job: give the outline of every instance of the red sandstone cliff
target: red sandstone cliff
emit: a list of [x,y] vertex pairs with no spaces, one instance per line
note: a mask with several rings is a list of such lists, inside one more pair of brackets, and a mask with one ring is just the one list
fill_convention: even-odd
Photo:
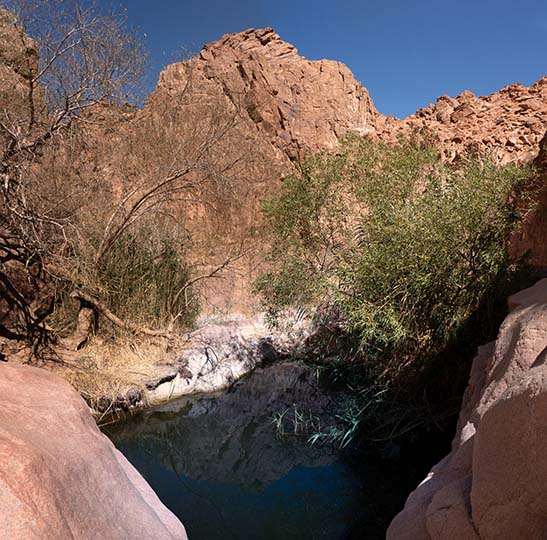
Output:
[[226,99],[226,109],[237,109],[243,122],[249,127],[249,137],[258,136],[261,145],[271,145],[291,158],[299,157],[304,152],[335,148],[339,138],[349,132],[365,135],[372,132],[377,113],[365,88],[355,80],[350,70],[342,63],[329,60],[311,61],[299,56],[296,47],[285,42],[270,28],[226,35],[218,41],[206,45],[196,57],[188,61],[171,65],[162,72],[156,89],[146,106],[152,109],[159,100],[179,100],[182,94],[221,95]]
[[[306,153],[334,149],[339,139],[349,132],[388,140],[423,130],[432,133],[445,159],[452,160],[468,152],[490,152],[498,161],[529,160],[536,156],[547,124],[547,77],[528,88],[513,84],[489,96],[481,97],[465,92],[454,98],[442,95],[435,103],[402,120],[380,114],[375,108],[366,90],[343,63],[327,60],[311,61],[299,56],[295,47],[285,42],[270,28],[227,35],[205,46],[195,58],[168,66],[161,74],[156,88],[142,110],[97,108],[90,112],[79,148],[71,150],[70,160],[58,174],[88,177],[98,183],[103,197],[116,196],[126,186],[160,177],[172,163],[191,161],[201,152],[201,157],[194,163],[196,188],[187,202],[178,202],[179,214],[188,228],[188,250],[195,262],[204,267],[217,264],[226,252],[241,243],[256,249],[262,244],[260,201],[277,190],[281,180]],[[13,94],[29,69],[37,63],[36,46],[26,44],[14,28],[9,13],[1,14],[0,69],[0,103],[15,104],[21,93]],[[230,309],[252,308],[248,287],[260,259],[259,255],[248,255],[238,263],[238,275],[218,284],[208,283],[208,299]],[[544,218],[539,217],[519,241],[519,252],[525,250],[531,235],[538,238]],[[545,264],[547,255],[536,241],[537,262]],[[59,152],[51,161],[60,168]]]
[[544,77],[528,88],[519,83],[510,85],[488,96],[477,97],[473,93],[466,91],[453,98],[445,95],[438,98],[435,104],[431,104],[401,121],[390,118],[379,117],[376,123],[376,133],[383,139],[392,140],[399,135],[407,135],[414,130],[426,129],[436,136],[438,145],[446,159],[452,160],[459,155],[470,153],[488,153],[503,164],[512,161],[529,161],[537,155],[540,142],[547,128],[547,77]]
[[[375,108],[366,90],[343,63],[327,60],[311,61],[299,56],[295,47],[285,42],[270,28],[228,34],[216,42],[206,45],[195,58],[168,66],[160,76],[157,86],[122,138],[134,139],[141,130],[138,125],[148,118],[155,118],[157,124],[167,126],[171,137],[188,147],[188,140],[200,140],[215,124],[228,126],[211,151],[216,166],[226,170],[221,183],[233,196],[219,205],[214,199],[218,192],[205,194],[209,201],[184,209],[196,253],[204,255],[223,251],[222,247],[240,239],[261,244],[260,220],[260,200],[276,191],[281,178],[307,153],[334,149],[339,139],[349,132],[389,141],[422,130],[430,131],[446,159],[451,160],[470,152],[487,152],[500,162],[529,161],[537,155],[540,141],[547,127],[547,78],[543,78],[529,88],[513,84],[489,96],[481,97],[465,92],[454,98],[443,96],[435,103],[402,120],[380,114]],[[233,309],[250,306],[248,292],[249,280],[239,277],[211,293],[209,298]],[[248,259],[240,273],[251,276],[258,260]],[[221,208],[221,214],[207,211],[210,207]],[[106,155],[116,155],[120,148],[109,153],[107,144]],[[116,170],[116,165],[111,163],[108,170]]]

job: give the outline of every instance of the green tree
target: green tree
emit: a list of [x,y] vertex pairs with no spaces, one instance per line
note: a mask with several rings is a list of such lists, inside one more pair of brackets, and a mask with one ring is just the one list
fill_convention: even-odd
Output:
[[307,307],[330,306],[330,311],[340,314],[342,328],[358,351],[359,362],[372,377],[367,383],[390,382],[401,369],[418,371],[449,344],[489,295],[495,295],[518,269],[508,254],[508,239],[531,206],[525,201],[517,207],[512,201],[516,193],[530,176],[529,168],[515,164],[499,166],[486,158],[461,160],[456,164],[443,163],[435,149],[416,140],[391,145],[351,136],[341,146],[339,152],[311,157],[298,174],[284,181],[281,193],[265,203],[264,210],[271,232],[270,269],[255,283],[266,307],[274,318],[291,306]]

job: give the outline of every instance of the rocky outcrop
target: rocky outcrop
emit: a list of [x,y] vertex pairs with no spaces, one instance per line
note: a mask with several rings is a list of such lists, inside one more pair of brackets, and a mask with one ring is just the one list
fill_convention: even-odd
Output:
[[446,159],[452,161],[462,156],[480,153],[490,154],[496,161],[503,163],[515,161],[529,161],[537,155],[539,144],[546,130],[547,122],[547,77],[543,77],[530,87],[526,87],[518,83],[509,85],[498,92],[485,96],[477,97],[472,92],[466,91],[453,98],[445,95],[438,98],[435,104],[431,104],[403,120],[378,116],[376,123],[376,133],[383,139],[392,141],[401,135],[408,136],[413,133],[425,131],[430,133]]
[[488,96],[476,96],[468,90],[454,97],[440,96],[438,100],[403,120],[383,115],[376,110],[366,90],[353,76],[350,70],[342,63],[328,60],[310,61],[300,56],[294,46],[285,42],[269,27],[227,35],[218,41],[206,45],[196,58],[169,66],[161,75],[156,89],[147,106],[153,109],[160,101],[188,98],[193,95],[222,96],[233,110],[238,109],[240,119],[247,124],[249,135],[258,134],[261,148],[268,144],[279,150],[278,159],[299,158],[309,152],[334,149],[341,137],[348,133],[377,136],[384,140],[395,141],[398,137],[424,131],[431,132],[447,160],[471,153],[489,153],[499,162],[526,161],[535,157],[547,124],[547,76],[528,87],[516,82]]
[[106,414],[121,414],[130,409],[140,409],[174,400],[183,396],[189,396],[197,394],[210,394],[233,387],[236,382],[260,367],[301,354],[310,331],[309,321],[300,321],[289,328],[273,330],[269,328],[262,313],[251,318],[240,315],[202,317],[198,319],[196,329],[186,334],[186,346],[168,358],[153,367],[153,374],[142,373],[142,379],[137,385],[130,385],[118,394],[113,401],[111,397],[93,398],[91,405],[95,414],[101,418]]
[[178,99],[182,96],[191,97],[193,93],[224,96],[231,108],[248,127],[251,136],[256,132],[262,146],[271,145],[292,159],[302,157],[305,152],[335,148],[339,139],[349,131],[364,135],[372,132],[377,113],[365,88],[357,82],[349,69],[342,63],[330,60],[310,61],[300,56],[294,46],[281,40],[271,27],[227,35],[218,41],[206,45],[196,57],[186,62],[170,65],[160,76],[157,88],[151,98],[149,105],[153,107],[155,100]]
[[509,298],[510,312],[501,327],[496,342],[482,347],[474,361],[468,386],[464,396],[459,422],[451,453],[431,470],[427,477],[409,497],[404,509],[392,522],[387,535],[387,540],[496,540],[502,538],[537,539],[547,537],[547,457],[543,450],[547,444],[547,309],[547,279]]
[[182,525],[160,501],[146,482],[126,459],[98,429],[86,405],[68,383],[44,370],[1,363],[0,369],[0,540],[125,540],[132,538],[153,538],[159,540],[186,540],[186,533]]

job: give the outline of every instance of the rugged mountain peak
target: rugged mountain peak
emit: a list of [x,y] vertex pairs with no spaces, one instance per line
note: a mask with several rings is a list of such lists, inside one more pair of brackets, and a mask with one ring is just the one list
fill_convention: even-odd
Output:
[[200,53],[200,57],[205,60],[209,59],[211,55],[215,55],[222,52],[226,49],[232,49],[248,54],[258,50],[260,54],[270,58],[284,58],[290,56],[298,58],[298,51],[293,45],[283,41],[273,28],[268,27],[261,29],[251,29],[238,33],[227,34],[217,41],[205,45]]
[[286,158],[296,159],[307,153],[335,147],[339,139],[348,132],[376,136],[389,142],[418,131],[426,131],[434,135],[446,160],[452,161],[470,153],[490,153],[498,162],[529,161],[536,156],[547,122],[547,76],[528,87],[516,82],[488,96],[478,96],[467,90],[454,97],[442,95],[433,103],[402,120],[377,113],[367,91],[354,77],[348,67],[339,62],[327,60],[309,60],[299,55],[295,47],[281,39],[271,27],[229,34],[203,47],[199,55],[189,61],[169,66],[161,75],[155,95],[176,98],[182,95],[220,96],[234,109],[240,110],[249,130],[259,138],[258,149],[268,144]]
[[300,158],[306,152],[334,148],[340,137],[351,131],[360,134],[372,133],[377,113],[366,89],[356,81],[350,70],[343,63],[327,60],[312,61],[300,56],[294,46],[283,41],[271,27],[226,35],[219,40],[205,46],[198,56],[188,61],[168,66],[162,74],[151,102],[164,99],[178,99],[201,95],[216,96],[225,100],[224,109],[239,112],[240,120],[248,126],[249,133],[259,137],[259,147],[270,145],[290,159]]

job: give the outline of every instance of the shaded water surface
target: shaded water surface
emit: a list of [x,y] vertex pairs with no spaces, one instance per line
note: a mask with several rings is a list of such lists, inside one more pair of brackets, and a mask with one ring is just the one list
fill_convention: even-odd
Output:
[[[311,372],[301,365],[289,363],[259,370],[238,384],[228,393],[182,399],[162,407],[143,412],[123,422],[108,426],[103,430],[149,482],[160,498],[183,522],[191,540],[303,540],[368,539],[383,538],[387,524],[423,471],[411,472],[405,464],[374,457],[357,456],[324,446],[310,446],[305,436],[294,436],[294,431],[318,429],[332,422],[336,407],[332,396],[320,389]],[[272,419],[283,413],[283,429],[287,434],[281,438]]]

